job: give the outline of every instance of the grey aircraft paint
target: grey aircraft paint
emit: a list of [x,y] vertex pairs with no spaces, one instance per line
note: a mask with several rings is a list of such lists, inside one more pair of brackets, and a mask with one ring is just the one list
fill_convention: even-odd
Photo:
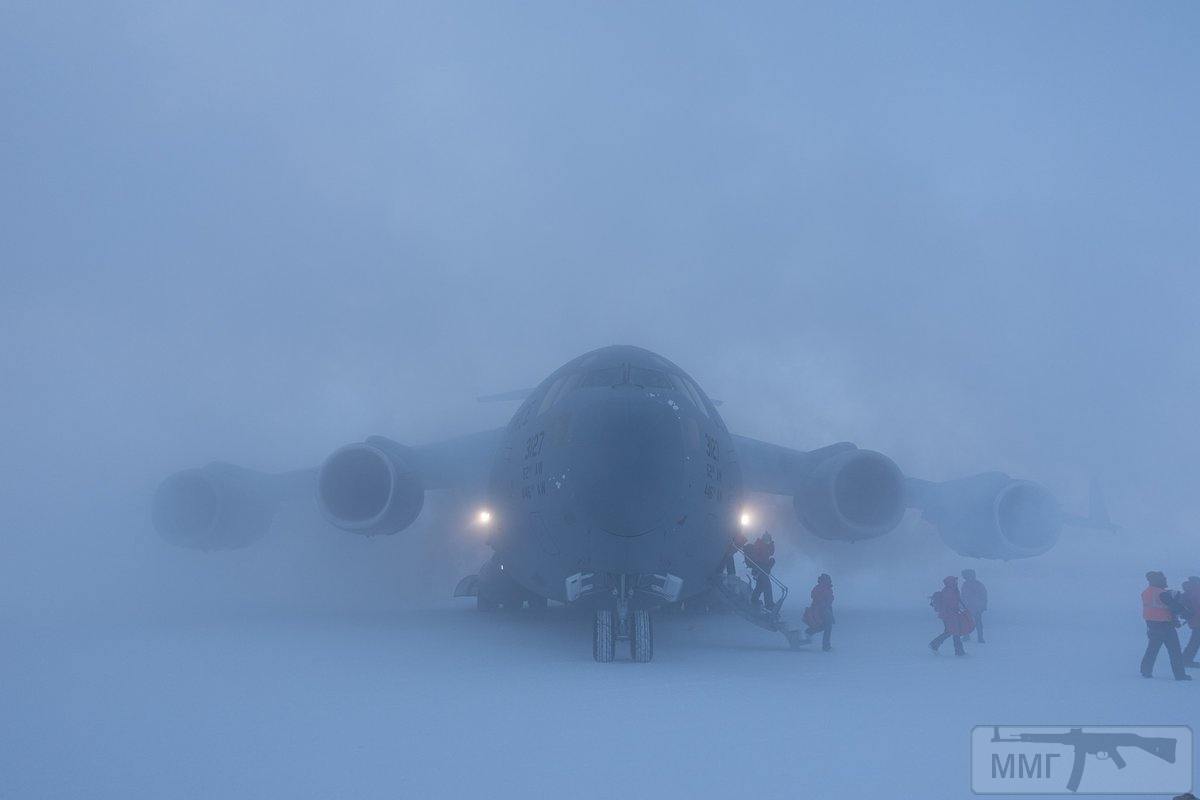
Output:
[[603,575],[675,575],[682,579],[685,595],[704,590],[735,529],[744,487],[730,435],[714,405],[684,371],[664,358],[636,347],[610,347],[581,356],[554,372],[525,401],[509,423],[490,479],[489,500],[495,509],[493,545],[516,581],[531,590],[555,600],[564,600],[564,580],[572,574],[587,572]]

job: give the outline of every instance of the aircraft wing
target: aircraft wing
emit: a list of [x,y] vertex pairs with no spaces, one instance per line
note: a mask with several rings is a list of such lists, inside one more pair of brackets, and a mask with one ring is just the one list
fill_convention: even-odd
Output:
[[939,483],[906,476],[888,456],[843,442],[811,451],[801,451],[740,436],[732,437],[746,487],[752,491],[791,496],[797,516],[810,532],[825,539],[856,541],[887,534],[898,525],[908,507],[918,510],[938,531],[948,547],[965,556],[1006,559],[1029,557],[1043,553],[1056,543],[1064,523],[1075,524],[1076,518],[1062,513],[1054,496],[1039,484],[994,471]]
[[246,546],[266,533],[282,503],[314,503],[326,519],[339,528],[368,535],[391,534],[407,528],[422,511],[425,490],[483,491],[504,430],[496,429],[420,446],[405,446],[379,435],[338,449],[320,466],[279,473],[266,473],[220,461],[168,475],[156,490],[153,506],[153,523],[160,534],[174,544],[205,550],[231,549]]
[[746,487],[752,491],[775,494],[789,495],[794,493],[799,482],[818,464],[827,457],[846,451],[857,450],[856,446],[847,442],[839,443],[812,451],[802,451],[741,436],[735,434],[732,438]]

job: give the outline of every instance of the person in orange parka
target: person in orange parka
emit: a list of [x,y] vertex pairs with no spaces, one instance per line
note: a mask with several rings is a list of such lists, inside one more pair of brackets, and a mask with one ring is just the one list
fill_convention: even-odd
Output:
[[1200,576],[1191,576],[1182,584],[1183,592],[1183,601],[1192,614],[1186,621],[1192,630],[1189,641],[1183,652],[1184,668],[1200,668],[1200,664],[1195,661],[1200,650]]
[[1186,673],[1177,630],[1181,623],[1176,619],[1175,595],[1167,589],[1167,579],[1161,571],[1154,570],[1146,573],[1147,586],[1141,594],[1143,616],[1147,630],[1147,646],[1141,664],[1141,673],[1144,678],[1152,678],[1154,666],[1159,650],[1165,647],[1168,653],[1171,668],[1176,680],[1181,681],[1193,680]]
[[965,650],[963,646],[962,637],[973,629],[971,618],[962,601],[957,582],[957,577],[949,576],[944,579],[943,589],[931,596],[931,605],[944,625],[944,632],[933,639],[929,644],[930,649],[936,653],[947,638],[953,638],[955,656],[965,656]]
[[811,605],[804,611],[803,620],[807,626],[806,635],[809,639],[818,632],[823,632],[822,643],[822,649],[827,652],[831,650],[831,632],[834,622],[833,609],[832,609],[834,597],[831,577],[827,574],[820,574],[817,583],[811,591]]

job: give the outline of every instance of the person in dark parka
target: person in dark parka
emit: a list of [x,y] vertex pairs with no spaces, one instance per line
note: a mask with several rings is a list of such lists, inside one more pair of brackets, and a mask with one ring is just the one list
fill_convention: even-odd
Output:
[[718,574],[723,573],[728,576],[736,576],[736,567],[734,559],[734,554],[740,549],[745,548],[747,544],[747,539],[740,531],[736,533],[727,546],[726,551],[717,570]]
[[[985,643],[983,621],[983,613],[988,609],[988,593],[986,587],[976,576],[975,569],[964,569],[961,574],[964,580],[961,589],[962,602],[970,613],[975,625],[976,640],[981,644]],[[970,640],[969,634],[963,638]]]
[[747,547],[749,558],[754,563],[748,564],[755,582],[750,600],[752,605],[758,605],[760,597],[765,599],[765,608],[769,611],[774,609],[773,587],[770,578],[770,573],[775,563],[774,554],[776,549],[770,532],[765,532],[759,539]]
[[1183,651],[1184,666],[1188,668],[1200,668],[1200,664],[1195,661],[1200,650],[1200,576],[1191,576],[1183,584],[1182,601],[1189,612],[1186,621],[1191,630],[1189,641]]
[[818,632],[822,632],[822,650],[827,651],[831,650],[831,631],[834,623],[833,608],[834,597],[831,577],[827,574],[820,574],[817,583],[811,591],[811,604],[804,612],[803,619],[807,626],[806,635],[809,639]]

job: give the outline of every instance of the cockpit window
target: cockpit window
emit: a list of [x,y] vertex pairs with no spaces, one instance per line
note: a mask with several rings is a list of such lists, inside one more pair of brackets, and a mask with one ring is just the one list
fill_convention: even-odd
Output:
[[698,390],[692,382],[680,376],[676,375],[674,379],[680,391],[687,396],[699,411],[707,417],[709,414],[706,406]]
[[544,414],[579,383],[581,375],[577,373],[575,374],[560,376],[551,386],[547,391],[543,399],[539,408],[538,414]]
[[622,383],[624,378],[624,368],[620,366],[615,367],[601,368],[588,373],[581,384],[581,387],[611,387]]
[[551,406],[557,397],[568,377],[564,375],[557,378],[547,390],[542,399],[537,412],[540,415],[545,413]]
[[709,411],[696,386],[689,380],[680,375],[657,369],[628,365],[623,365],[596,369],[589,372],[580,379],[578,375],[565,388],[560,389],[558,381],[550,388],[543,402],[543,411],[555,402],[557,398],[576,386],[584,388],[631,386],[643,389],[674,390],[678,392],[704,415],[709,417]]
[[658,370],[635,367],[630,367],[628,379],[629,383],[645,388],[664,389],[673,389],[670,379],[666,373]]

